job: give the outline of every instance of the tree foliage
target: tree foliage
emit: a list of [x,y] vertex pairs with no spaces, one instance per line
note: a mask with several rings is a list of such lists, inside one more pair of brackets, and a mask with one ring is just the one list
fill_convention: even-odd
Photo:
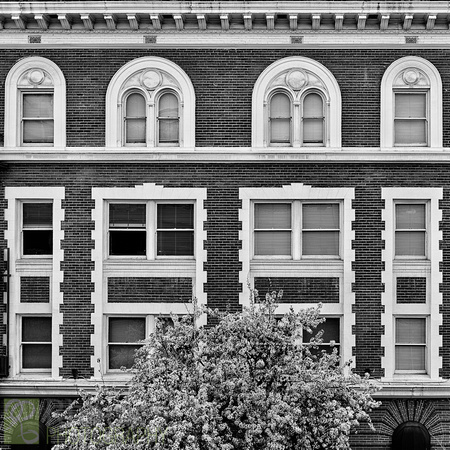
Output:
[[368,412],[378,404],[371,398],[375,388],[369,380],[344,370],[336,350],[331,353],[321,352],[312,344],[302,342],[302,334],[309,332],[321,322],[319,307],[296,313],[292,311],[280,318],[275,315],[276,297],[274,293],[240,313],[222,315],[216,327],[197,328],[192,317],[174,318],[174,326],[166,329],[160,324],[138,352],[129,389],[125,393],[101,385],[94,394],[82,394],[82,404],[74,415],[66,411],[65,441],[57,446],[56,450],[136,450],[140,449],[227,450],[278,450],[349,449],[349,436],[362,421],[371,424]]

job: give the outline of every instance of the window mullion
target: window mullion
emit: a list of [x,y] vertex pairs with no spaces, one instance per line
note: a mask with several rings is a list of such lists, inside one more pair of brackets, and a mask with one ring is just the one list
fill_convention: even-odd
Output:
[[148,235],[147,244],[148,247],[147,250],[148,259],[152,260],[156,259],[156,250],[157,228],[157,224],[156,201],[150,201],[147,205],[147,237]]
[[302,224],[301,202],[297,200],[292,202],[292,223],[291,227],[292,231],[292,256],[293,260],[301,260],[301,247],[302,243],[301,238],[301,222]]

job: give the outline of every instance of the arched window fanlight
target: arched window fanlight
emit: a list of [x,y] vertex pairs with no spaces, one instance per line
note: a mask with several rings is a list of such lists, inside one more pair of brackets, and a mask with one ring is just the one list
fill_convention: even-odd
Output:
[[401,424],[394,431],[392,439],[392,450],[430,450],[431,444],[430,434],[423,424],[413,421],[409,421]]

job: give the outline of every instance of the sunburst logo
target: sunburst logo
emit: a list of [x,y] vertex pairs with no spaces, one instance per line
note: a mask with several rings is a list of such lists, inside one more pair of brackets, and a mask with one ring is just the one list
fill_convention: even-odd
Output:
[[4,400],[4,444],[11,444],[34,445],[39,445],[39,399],[34,398],[8,398]]

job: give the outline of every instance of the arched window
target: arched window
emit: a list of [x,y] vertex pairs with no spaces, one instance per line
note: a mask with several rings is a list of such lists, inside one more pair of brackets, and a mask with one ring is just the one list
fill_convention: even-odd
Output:
[[147,120],[146,115],[146,104],[145,97],[140,93],[134,92],[126,97],[125,104],[124,126],[125,144],[128,145],[146,144],[146,124]]
[[106,99],[106,147],[134,146],[143,147],[195,147],[195,95],[192,83],[187,75],[180,67],[168,60],[156,57],[143,57],[132,61],[121,68],[113,77],[108,87]]
[[442,85],[440,75],[436,68],[427,60],[417,57],[404,57],[391,64],[384,74],[381,85],[381,138],[380,143],[381,147],[442,147]]
[[303,101],[303,111],[302,118],[303,124],[301,134],[302,132],[302,143],[305,145],[312,145],[323,146],[325,141],[324,140],[325,132],[324,128],[325,122],[324,102],[322,96],[316,92],[312,92],[305,95]]
[[170,92],[165,92],[158,98],[158,113],[157,117],[158,125],[158,137],[157,141],[159,146],[170,145],[175,146],[179,144],[179,124],[180,120],[179,109],[179,102],[176,93]]
[[418,422],[412,421],[401,423],[394,431],[392,439],[392,450],[429,450],[431,447],[430,435],[425,426]]
[[5,82],[5,147],[25,146],[48,147],[64,147],[66,143],[65,131],[66,117],[65,78],[57,65],[48,59],[40,57],[29,57],[21,60],[10,70]]
[[262,73],[255,84],[252,103],[252,147],[289,146],[295,147],[312,146],[341,147],[341,98],[339,86],[330,71],[321,64],[308,58],[300,57],[290,57],[275,62]]
[[291,99],[285,93],[277,92],[270,98],[269,121],[269,127],[270,145],[291,145],[291,124],[292,120],[291,105]]

